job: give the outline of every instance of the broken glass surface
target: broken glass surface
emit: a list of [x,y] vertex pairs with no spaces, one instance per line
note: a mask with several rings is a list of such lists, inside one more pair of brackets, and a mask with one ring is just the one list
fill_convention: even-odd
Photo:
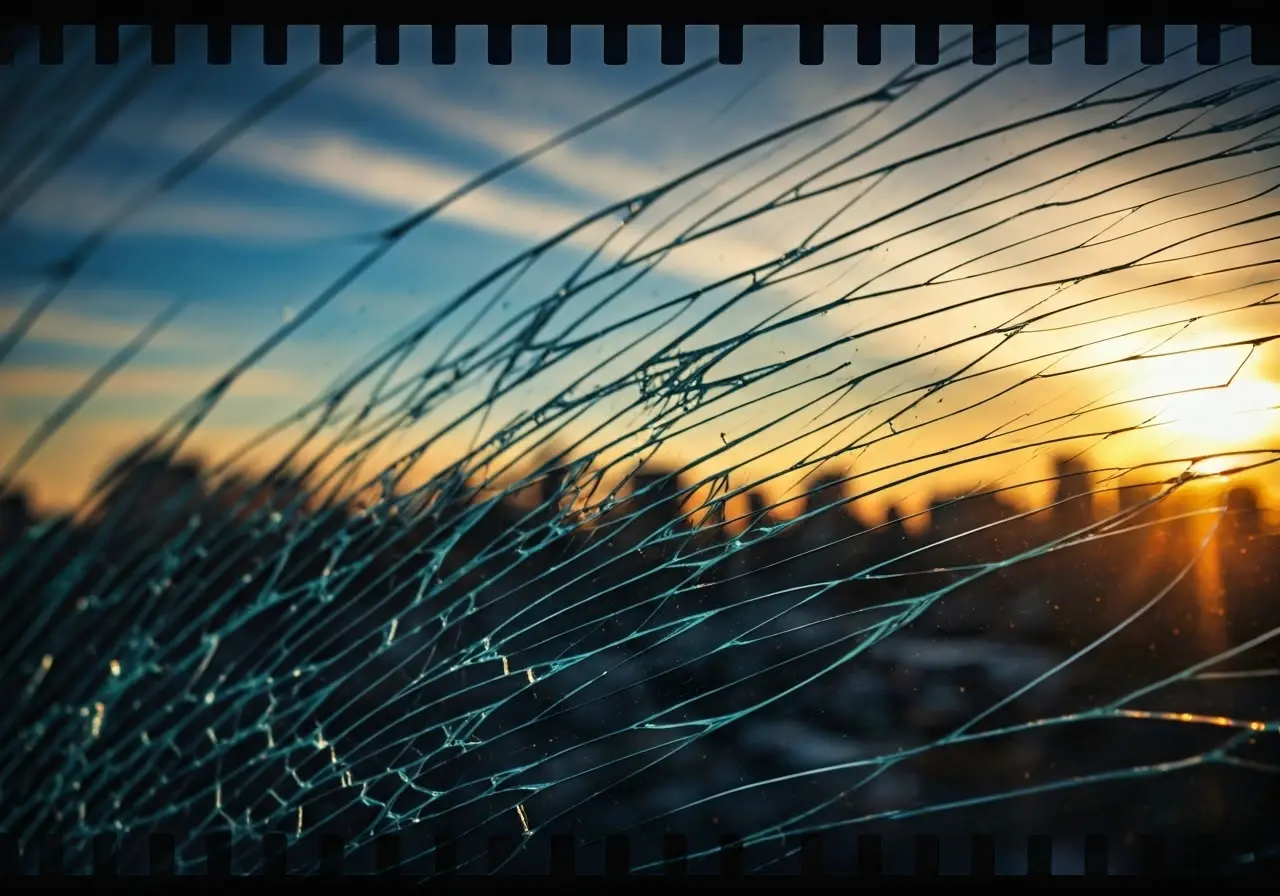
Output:
[[[635,868],[659,870],[664,833],[685,833],[692,861],[714,862],[722,833],[741,837],[752,869],[791,868],[805,833],[1101,832],[1123,845],[1137,832],[1228,832],[1237,865],[1271,854],[1280,843],[1263,833],[1277,776],[1276,531],[1268,505],[1277,434],[1277,74],[1249,64],[1247,31],[1226,29],[1220,66],[1196,66],[1194,42],[1170,38],[1165,66],[1115,64],[1029,92],[1025,32],[1002,30],[998,65],[971,66],[967,31],[945,40],[939,66],[890,55],[863,89],[824,82],[820,105],[750,131],[718,123],[722,111],[753,102],[777,71],[693,61],[562,133],[549,133],[406,215],[343,239],[351,264],[310,291],[286,284],[279,323],[109,469],[71,512],[37,515],[22,492],[23,475],[182,310],[168,305],[14,443],[3,466],[0,825],[28,848],[59,834],[69,862],[87,862],[95,835],[173,832],[179,871],[203,868],[206,834],[288,835],[291,866],[314,869],[316,838],[337,831],[358,863],[382,834],[406,834],[406,863],[431,862],[435,831],[457,837],[463,870],[539,868],[550,834],[573,833],[590,871],[608,834],[629,833]],[[390,337],[218,461],[197,462],[188,450],[236,386],[402,251],[421,249],[422,231],[498,183],[675,93],[720,77],[728,86],[683,127],[707,129],[646,186],[546,231],[398,321]],[[102,87],[76,66],[11,78],[0,103],[46,113],[6,122],[0,226],[11,228],[155,75],[139,62]],[[201,137],[150,185],[106,211],[6,320],[0,375],[111,239],[329,74],[308,63]],[[1054,52],[1080,55],[1081,34],[1061,32]],[[236,870],[258,870],[261,852],[240,850]],[[352,31],[349,52],[369,52],[370,34]],[[508,838],[493,863],[487,837]]]

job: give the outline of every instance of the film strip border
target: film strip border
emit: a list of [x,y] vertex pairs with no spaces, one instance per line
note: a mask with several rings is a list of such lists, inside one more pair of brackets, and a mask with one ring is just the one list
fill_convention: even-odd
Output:
[[[661,842],[661,855],[638,868],[628,836],[614,834],[600,843],[579,845],[571,834],[554,834],[540,840],[537,849],[520,837],[489,837],[483,853],[446,835],[387,834],[354,846],[336,834],[324,834],[296,844],[284,833],[234,840],[225,831],[196,839],[204,854],[177,874],[174,835],[97,835],[91,842],[91,861],[78,868],[67,867],[64,840],[49,835],[21,847],[16,835],[0,834],[0,878],[6,881],[79,877],[138,878],[326,877],[367,876],[427,879],[502,875],[517,852],[529,852],[537,869],[520,868],[520,877],[638,879],[644,874],[669,877],[714,876],[751,879],[759,858],[734,835],[720,835],[718,844],[691,852],[687,837],[668,833]],[[908,879],[960,877],[1085,878],[1168,878],[1191,877],[1277,879],[1276,857],[1267,852],[1242,855],[1215,835],[1127,837],[1118,845],[1102,834],[1074,837],[1026,836],[1024,860],[1015,855],[1018,838],[999,838],[981,833],[968,837],[852,835],[830,832],[798,836],[773,852],[787,852],[791,863],[759,877],[795,876],[806,879]],[[119,863],[123,842],[143,847],[144,864],[123,870]],[[1061,859],[1070,852],[1072,869],[1063,870]],[[886,863],[887,846],[896,861]]]
[[[416,55],[428,53],[434,65],[454,65],[457,61],[457,25],[431,25],[429,40],[404,41],[399,25],[379,25],[366,27],[378,65],[398,65],[405,50]],[[353,48],[352,33],[361,29],[341,25],[295,26],[276,24],[238,27],[261,30],[261,61],[270,66],[289,62],[289,28],[319,29],[318,60],[323,65],[340,65]],[[214,66],[232,63],[232,25],[179,26],[168,22],[148,25],[150,59],[153,65],[173,65],[178,57],[177,27],[204,28],[206,35],[204,61]],[[41,65],[61,65],[66,56],[66,39],[63,25],[48,24],[28,27],[11,26],[0,32],[0,65],[14,64],[22,47],[32,45]],[[603,29],[603,61],[609,65],[625,65],[630,57],[627,24],[583,25],[545,25],[547,64],[566,65],[572,62],[572,29],[593,27]],[[1280,25],[1249,24],[1251,61],[1258,65],[1280,65]],[[1089,65],[1106,65],[1117,26],[1097,23],[1084,25],[1083,59]],[[1030,64],[1051,65],[1055,55],[1055,25],[1034,23],[1027,26],[1026,51]],[[972,61],[979,65],[995,65],[1001,50],[996,23],[972,24]],[[823,24],[795,25],[799,62],[810,66],[825,62]],[[856,24],[855,55],[859,65],[879,65],[882,60],[882,24]],[[1166,54],[1166,25],[1157,23],[1139,24],[1140,61],[1145,65],[1163,64]],[[98,65],[116,65],[121,61],[120,27],[116,24],[96,24],[94,28],[94,59]],[[686,24],[660,24],[660,61],[665,65],[684,65],[686,58]],[[1218,65],[1221,59],[1222,23],[1196,24],[1196,60],[1203,65]],[[939,24],[914,24],[915,61],[924,65],[938,64],[941,50]],[[490,65],[509,65],[513,59],[513,25],[487,26],[487,60]],[[720,24],[718,28],[718,57],[721,64],[736,65],[743,63],[744,25]],[[1006,45],[1005,52],[1023,52]]]

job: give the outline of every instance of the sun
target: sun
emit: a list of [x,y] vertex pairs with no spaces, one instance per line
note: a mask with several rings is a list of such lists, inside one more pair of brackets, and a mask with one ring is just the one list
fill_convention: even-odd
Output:
[[1280,386],[1263,380],[1236,381],[1224,387],[1185,392],[1162,401],[1163,409],[1155,422],[1194,439],[1210,450],[1226,450],[1258,447],[1257,441],[1280,431]]
[[1247,364],[1237,346],[1200,351],[1144,357],[1136,364],[1130,388],[1135,396],[1133,410],[1152,430],[1150,435],[1171,449],[1170,439],[1188,454],[1224,454],[1254,451],[1274,447],[1274,438],[1280,434],[1280,385]]

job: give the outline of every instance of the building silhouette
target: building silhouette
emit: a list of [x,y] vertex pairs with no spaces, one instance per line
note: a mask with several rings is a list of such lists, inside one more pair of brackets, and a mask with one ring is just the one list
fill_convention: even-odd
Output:
[[867,547],[866,539],[857,537],[863,534],[864,528],[852,515],[848,502],[847,477],[833,473],[816,477],[806,495],[795,541],[797,553],[804,555],[804,565],[825,578],[837,578],[854,574],[861,555]]
[[[1280,537],[1265,531],[1258,494],[1252,489],[1238,486],[1226,495],[1226,510],[1217,533],[1218,566],[1221,577],[1227,636],[1232,645],[1242,644],[1280,624]],[[1276,653],[1274,642],[1267,652]]]
[[1059,533],[1064,534],[1086,528],[1094,521],[1094,514],[1091,471],[1086,461],[1077,457],[1060,457],[1054,461],[1054,487],[1050,502],[1051,510],[1050,516],[1054,529]]
[[0,549],[16,544],[21,539],[27,528],[36,521],[25,492],[12,491],[0,496]]

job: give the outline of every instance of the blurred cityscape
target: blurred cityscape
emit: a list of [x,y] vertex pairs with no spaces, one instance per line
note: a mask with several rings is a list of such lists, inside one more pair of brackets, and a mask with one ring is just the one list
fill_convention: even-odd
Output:
[[[21,743],[25,763],[6,791],[12,830],[71,833],[110,829],[113,816],[209,829],[270,819],[284,831],[305,814],[350,837],[417,819],[518,838],[528,829],[572,832],[584,843],[614,832],[686,832],[695,846],[788,823],[815,826],[865,819],[854,831],[1104,832],[1122,841],[1141,833],[1222,833],[1242,852],[1264,846],[1276,820],[1277,736],[1238,725],[1276,720],[1280,640],[1261,637],[1280,626],[1280,535],[1268,529],[1255,491],[1228,483],[1222,490],[1114,485],[1118,509],[1100,510],[1086,461],[1058,460],[1055,497],[1041,513],[1025,514],[994,493],[935,498],[925,527],[908,528],[896,510],[874,527],[852,514],[850,484],[833,475],[813,482],[800,517],[782,519],[753,491],[745,518],[729,519],[722,502],[690,515],[676,474],[651,467],[586,519],[565,501],[571,464],[550,459],[517,498],[479,498],[459,474],[393,500],[317,504],[300,476],[211,481],[200,464],[135,456],[123,461],[96,511],[82,518],[35,519],[21,493],[0,503],[0,575],[6,648],[20,673],[3,677],[8,764]],[[86,724],[84,706],[99,706],[90,742],[65,736],[65,726]],[[173,748],[118,753],[139,739]],[[529,779],[516,814],[510,785]],[[284,747],[310,742],[308,757]]]

